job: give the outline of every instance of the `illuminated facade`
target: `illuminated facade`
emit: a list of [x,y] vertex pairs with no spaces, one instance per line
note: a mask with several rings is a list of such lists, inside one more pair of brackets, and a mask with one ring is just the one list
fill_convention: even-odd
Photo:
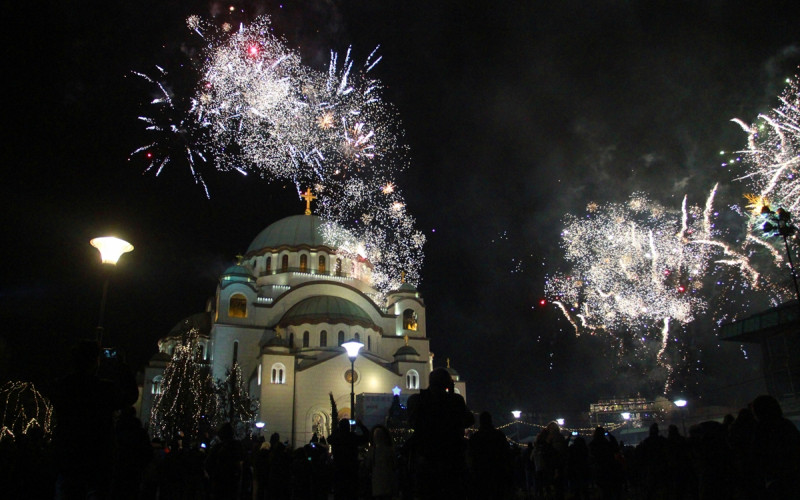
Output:
[[[199,328],[204,360],[210,364],[213,376],[222,380],[235,360],[248,380],[250,394],[260,400],[259,420],[266,424],[264,433],[278,432],[282,439],[297,444],[308,442],[314,433],[327,435],[332,424],[329,393],[334,395],[340,419],[350,415],[350,362],[341,344],[355,338],[364,345],[355,362],[356,416],[363,414],[363,394],[390,394],[397,387],[406,395],[427,387],[433,359],[426,334],[424,301],[413,286],[405,284],[376,303],[377,292],[370,284],[371,264],[363,258],[328,247],[322,237],[323,220],[307,212],[303,215],[290,216],[273,223],[256,236],[237,265],[231,266],[220,276],[216,294],[206,313],[191,317],[202,323],[200,316],[208,319],[207,329]],[[146,418],[166,358],[180,339],[181,324],[159,343],[159,352],[146,370],[143,391],[142,415]],[[466,397],[465,381],[456,380],[456,390]]]

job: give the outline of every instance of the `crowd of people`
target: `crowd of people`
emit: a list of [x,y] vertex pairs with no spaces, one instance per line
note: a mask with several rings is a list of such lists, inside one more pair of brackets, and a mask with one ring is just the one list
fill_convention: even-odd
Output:
[[477,426],[462,397],[455,392],[448,370],[435,368],[430,375],[430,386],[408,399],[408,424],[413,432],[399,439],[383,424],[367,429],[362,423],[343,419],[328,437],[314,435],[310,442],[294,449],[278,434],[236,439],[231,423],[222,424],[214,436],[175,439],[167,442],[150,438],[130,406],[131,388],[113,387],[97,375],[97,347],[86,343],[73,350],[74,371],[58,384],[53,403],[59,419],[52,441],[33,431],[15,440],[0,440],[0,467],[3,498],[118,499],[282,500],[429,499],[458,500],[559,499],[785,499],[797,497],[800,491],[800,431],[784,417],[776,399],[761,395],[735,417],[693,425],[687,437],[672,425],[662,437],[658,424],[651,424],[649,436],[635,447],[626,445],[598,426],[591,437],[569,435],[554,421],[541,429],[534,441],[521,448],[494,427],[490,413],[480,413]]

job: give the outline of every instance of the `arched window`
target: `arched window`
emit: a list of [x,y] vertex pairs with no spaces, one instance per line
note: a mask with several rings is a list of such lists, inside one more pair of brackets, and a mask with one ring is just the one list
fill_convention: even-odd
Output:
[[326,260],[325,256],[321,255],[320,254],[318,261],[318,273],[323,275],[326,271]]
[[303,347],[309,347],[310,335],[309,331],[304,331],[303,336]]
[[406,389],[419,389],[419,375],[417,371],[412,369],[406,373]]
[[272,269],[271,262],[271,256],[267,256],[269,257],[266,257],[265,271],[267,274],[271,274]]
[[403,313],[403,328],[407,330],[416,331],[418,326],[417,321],[417,314],[414,310],[410,309],[406,309]]
[[289,346],[290,348],[294,348],[294,332],[290,332],[289,339]]
[[281,272],[287,272],[289,266],[288,261],[289,263],[289,258],[287,254],[286,254],[282,256],[281,265]]
[[320,333],[320,346],[322,347],[326,347],[327,345],[327,331],[323,330]]
[[337,258],[336,261],[335,267],[335,271],[336,275],[341,275],[342,269],[342,262],[340,258]]
[[367,350],[370,351],[371,351],[371,336],[368,336],[367,341]]
[[303,272],[307,272],[308,264],[308,257],[306,254],[302,254],[300,258],[300,271]]
[[151,391],[152,394],[157,395],[162,393],[162,389],[163,377],[164,376],[158,375],[153,378],[152,384]]
[[228,313],[229,317],[243,318],[247,318],[247,301],[246,296],[240,293],[232,295],[229,301],[229,306]]
[[360,341],[360,335],[357,331],[354,335],[354,340],[358,341],[359,343]]
[[275,363],[272,367],[271,371],[271,375],[270,382],[273,384],[286,384],[285,374],[286,376],[286,370],[285,366],[281,363]]
[[338,334],[338,345],[340,346],[345,342],[344,333],[343,331],[339,331]]
[[233,362],[236,363],[238,359],[238,355],[239,343],[237,339],[233,344]]

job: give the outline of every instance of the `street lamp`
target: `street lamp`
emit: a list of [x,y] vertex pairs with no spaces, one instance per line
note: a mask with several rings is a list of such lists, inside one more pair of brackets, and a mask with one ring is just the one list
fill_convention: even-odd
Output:
[[682,428],[684,436],[686,435],[685,420],[685,408],[688,404],[686,400],[681,398],[682,399],[677,399],[673,402],[676,407],[678,407],[681,415],[682,424]]
[[[134,249],[133,245],[126,241],[118,238],[109,236],[110,237],[100,237],[90,240],[90,244],[99,250],[103,267],[107,269],[116,265],[120,257],[125,253],[131,252]],[[101,301],[99,318],[96,333],[98,345],[102,347],[103,335],[103,323],[105,310],[110,277],[110,273],[106,270]]]
[[342,344],[346,351],[351,363],[350,380],[351,386],[350,401],[351,415],[350,419],[355,421],[355,409],[354,386],[355,377],[354,366],[355,359],[356,359],[361,348],[365,345],[354,338],[349,341]]
[[558,425],[563,427],[565,422],[565,419],[563,418],[559,418],[555,420]]
[[515,419],[515,428],[517,440],[519,443],[520,439],[519,426],[519,421],[522,412],[519,410],[514,410],[510,412],[513,414],[512,415]]

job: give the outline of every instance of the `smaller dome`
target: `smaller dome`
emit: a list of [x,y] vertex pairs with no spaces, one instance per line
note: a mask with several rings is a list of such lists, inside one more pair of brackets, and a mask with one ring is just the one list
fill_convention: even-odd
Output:
[[288,347],[289,345],[288,341],[281,337],[275,336],[267,341],[264,345],[264,347]]
[[446,369],[454,381],[458,381],[459,380],[459,376],[458,372],[454,369],[448,366]]
[[315,324],[323,323],[357,325],[367,328],[378,329],[367,313],[357,305],[343,298],[332,296],[314,296],[303,300],[292,306],[280,320],[279,325],[283,327],[288,325]]
[[227,268],[222,274],[223,277],[238,277],[253,278],[253,273],[247,268],[239,264],[235,264]]
[[412,347],[407,345],[404,345],[397,350],[394,355],[395,357],[402,356],[419,356],[418,352]]
[[398,290],[400,292],[417,292],[417,289],[412,285],[406,282],[402,284],[401,285]]

